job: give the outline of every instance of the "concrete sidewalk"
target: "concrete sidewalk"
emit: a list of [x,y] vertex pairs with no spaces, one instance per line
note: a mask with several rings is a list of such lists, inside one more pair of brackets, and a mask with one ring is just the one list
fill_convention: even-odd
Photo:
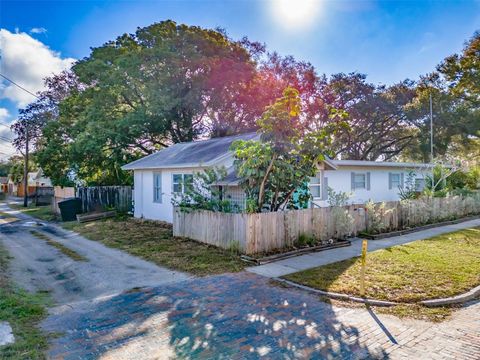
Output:
[[[247,271],[270,278],[279,277],[300,271],[336,262],[361,255],[361,249],[362,241],[358,238],[354,238],[351,246],[303,255],[263,265],[246,268]],[[434,236],[467,228],[480,226],[480,218],[455,224],[443,226],[385,239],[377,240],[370,240],[368,243],[368,251],[372,251],[390,247],[428,238]]]

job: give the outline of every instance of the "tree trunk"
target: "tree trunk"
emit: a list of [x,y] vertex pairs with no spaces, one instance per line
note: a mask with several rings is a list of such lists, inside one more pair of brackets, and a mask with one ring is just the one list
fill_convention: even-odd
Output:
[[261,210],[263,205],[265,193],[265,185],[271,171],[273,167],[273,165],[276,159],[276,154],[273,154],[269,165],[268,166],[265,174],[260,185],[258,199],[258,205],[257,203],[258,209],[256,210]]

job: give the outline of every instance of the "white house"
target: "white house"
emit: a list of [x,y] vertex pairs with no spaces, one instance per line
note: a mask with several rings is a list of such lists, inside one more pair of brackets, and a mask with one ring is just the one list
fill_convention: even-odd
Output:
[[[229,148],[233,141],[240,139],[260,139],[255,132],[239,135],[185,143],[178,143],[158,152],[123,166],[122,170],[134,170],[134,217],[172,222],[173,208],[171,201],[174,193],[185,192],[185,184],[192,180],[193,174],[206,168],[223,166],[227,168],[228,176],[217,186],[221,186],[225,197],[243,209],[245,202],[245,194],[239,185],[239,180],[236,176],[233,166],[233,155]],[[404,187],[408,174],[413,172],[418,190],[424,187],[425,176],[431,165],[425,164],[347,160],[334,160],[326,159],[319,167],[319,171],[316,177],[311,178],[309,186],[313,197],[312,206],[328,206],[327,191],[328,186],[337,192],[345,192],[350,194],[350,202],[360,204],[370,200],[377,202],[399,200],[399,187]]]

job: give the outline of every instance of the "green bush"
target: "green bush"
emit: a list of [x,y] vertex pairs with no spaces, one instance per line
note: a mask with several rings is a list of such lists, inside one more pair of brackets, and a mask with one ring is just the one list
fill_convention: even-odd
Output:
[[317,242],[317,240],[313,236],[308,234],[302,233],[299,237],[295,244],[297,247],[314,246]]

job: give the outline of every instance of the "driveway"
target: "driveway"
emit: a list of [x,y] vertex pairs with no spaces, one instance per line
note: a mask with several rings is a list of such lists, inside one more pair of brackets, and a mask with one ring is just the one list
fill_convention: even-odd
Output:
[[[64,230],[57,226],[38,221],[28,216],[8,208],[3,202],[0,207],[4,219],[0,221],[0,236],[2,243],[13,258],[10,264],[11,279],[21,287],[31,291],[46,291],[50,292],[56,305],[61,305],[93,300],[97,298],[116,294],[135,287],[156,286],[189,279],[188,275],[161,267],[118,250],[107,247],[97,242],[86,239],[72,232]],[[32,229],[47,236],[52,240],[62,244],[83,256],[88,261],[75,261],[41,239],[31,234]]]
[[313,296],[296,290],[272,285],[266,277],[244,272],[196,279],[125,293],[91,304],[88,308],[69,310],[50,317],[43,324],[45,329],[64,334],[54,341],[48,356],[53,359],[101,359],[105,360],[142,359],[331,359],[480,359],[480,302],[473,303],[454,314],[452,319],[440,324],[411,320],[401,320],[393,316],[377,314],[366,308],[340,308],[324,302]]
[[[58,305],[50,310],[50,316],[41,325],[47,331],[59,334],[51,340],[48,358],[55,359],[229,359],[364,359],[380,358],[403,359],[480,359],[480,301],[473,302],[453,315],[451,320],[438,324],[421,321],[400,319],[387,315],[377,314],[370,309],[337,307],[299,290],[276,286],[266,277],[246,272],[199,278],[192,278],[184,274],[168,270],[48,224],[43,225],[22,214],[15,214],[16,218],[0,226],[1,240],[12,256],[12,275],[18,284],[31,290],[49,290]],[[86,258],[88,262],[74,261],[29,232],[32,228],[67,246]],[[0,205],[0,211],[10,211],[4,206]]]

